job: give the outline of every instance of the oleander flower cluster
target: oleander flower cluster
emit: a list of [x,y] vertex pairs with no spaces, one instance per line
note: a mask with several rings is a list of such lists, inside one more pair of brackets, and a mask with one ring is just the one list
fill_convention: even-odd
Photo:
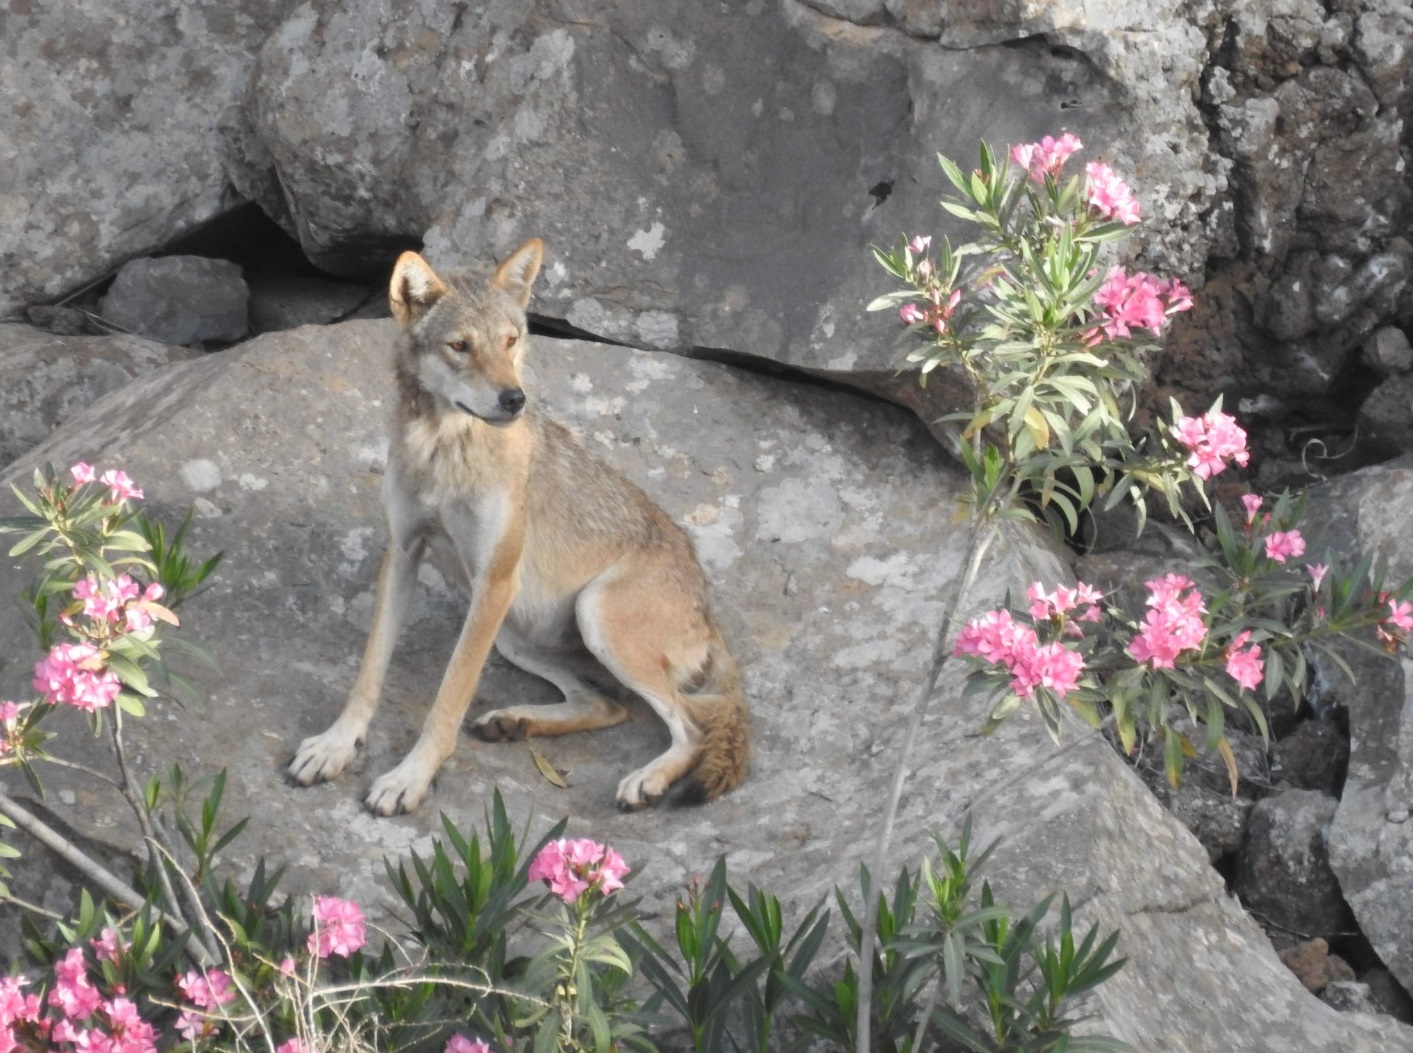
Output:
[[1180,416],[1174,421],[1172,432],[1179,444],[1188,451],[1186,465],[1198,479],[1206,480],[1222,472],[1230,462],[1244,467],[1250,461],[1246,434],[1233,417],[1215,408],[1200,417]]
[[[1016,621],[1008,610],[1002,609],[986,613],[961,629],[953,654],[978,658],[985,662],[1001,666],[1010,674],[1010,687],[1021,699],[1030,698],[1037,688],[1045,688],[1062,699],[1077,687],[1085,666],[1083,656],[1057,640],[1042,644],[1039,635],[1033,627]],[[1031,589],[1041,589],[1037,582]]]
[[1112,339],[1132,337],[1134,328],[1145,328],[1155,335],[1160,334],[1171,316],[1189,310],[1192,305],[1191,293],[1183,283],[1175,279],[1159,279],[1142,271],[1129,275],[1122,266],[1113,266],[1107,273],[1103,283],[1094,295],[1094,302],[1103,314],[1099,326],[1088,331],[1086,342],[1093,346],[1105,337]]
[[624,887],[623,880],[630,870],[621,856],[613,849],[590,839],[561,839],[548,842],[537,854],[528,871],[529,881],[545,881],[553,894],[567,903],[575,903],[585,891],[596,888],[606,896]]
[[[110,665],[110,651],[123,636],[138,635],[147,639],[156,619],[175,622],[173,614],[160,603],[166,593],[156,581],[143,585],[126,572],[101,574],[92,571],[73,583],[69,605],[59,613],[59,621],[75,639],[54,644],[34,668],[32,686],[45,704],[70,706],[91,713],[111,707],[123,689],[123,683]],[[67,489],[57,486],[49,494],[58,508],[69,514],[95,498],[105,511],[105,520],[117,522],[106,510],[121,514],[130,502],[142,499],[144,493],[124,471],[114,469],[102,472],[81,461],[69,470],[75,484]],[[106,489],[95,495],[88,487],[100,486]]]
[[321,958],[327,958],[331,956],[348,957],[361,948],[366,941],[365,920],[360,906],[355,902],[332,896],[315,896],[312,914],[314,927],[308,938],[307,944],[309,951]]
[[53,966],[53,982],[43,997],[30,990],[26,978],[14,975],[0,980],[0,1049],[7,1053],[20,1050],[46,1049],[54,1053],[157,1053],[158,1030],[142,1016],[136,1004],[120,990],[103,991],[93,983],[84,949],[71,947]]

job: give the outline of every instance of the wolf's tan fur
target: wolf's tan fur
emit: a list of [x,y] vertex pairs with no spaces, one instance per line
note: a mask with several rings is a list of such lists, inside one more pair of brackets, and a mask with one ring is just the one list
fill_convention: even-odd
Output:
[[384,489],[390,543],[379,574],[374,616],[362,666],[344,711],[328,730],[301,743],[288,770],[292,780],[305,785],[337,776],[355,755],[377,706],[393,645],[411,599],[419,561],[431,552],[455,570],[471,597],[470,610],[419,739],[402,763],[373,782],[365,803],[383,816],[413,809],[422,801],[435,773],[451,752],[493,642],[506,659],[558,686],[564,702],[494,709],[471,727],[483,739],[500,740],[602,728],[626,720],[625,708],[596,691],[584,677],[605,669],[647,702],[669,727],[669,750],[620,781],[616,801],[626,810],[652,805],[676,782],[692,774],[694,796],[710,799],[740,783],[748,757],[747,716],[738,670],[711,616],[706,581],[685,533],[635,485],[583,449],[561,424],[536,413],[521,389],[520,370],[527,339],[525,308],[542,259],[542,243],[532,239],[510,256],[488,281],[443,280],[415,253],[402,254],[389,289],[392,313],[402,327],[396,361],[398,400]]

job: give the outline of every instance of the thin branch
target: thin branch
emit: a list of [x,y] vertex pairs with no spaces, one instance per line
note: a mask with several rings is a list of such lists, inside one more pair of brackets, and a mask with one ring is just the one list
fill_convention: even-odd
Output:
[[[114,899],[135,908],[146,903],[145,897],[89,856],[67,839],[13,800],[8,794],[0,789],[0,811],[18,827],[73,866],[82,875]],[[158,908],[158,915],[161,921],[177,933],[189,932],[189,927],[182,919],[171,916]],[[209,960],[202,964],[212,964],[214,960],[200,943],[193,940],[199,954],[206,954]]]
[[53,921],[65,921],[64,915],[47,909],[39,905],[7,893],[0,902],[13,905],[28,912]]
[[86,765],[46,754],[40,758],[44,763],[79,772],[105,783],[115,788],[121,789],[120,783],[109,775]]
[[[153,826],[143,798],[128,767],[121,737],[121,710],[115,708],[110,726],[113,749],[122,780],[119,788],[142,829],[149,859],[168,905],[174,910],[184,915],[192,909],[192,904],[186,904],[187,911],[183,910],[183,900],[178,897],[171,883],[163,857],[172,854],[166,851]],[[212,931],[198,900],[193,914],[188,920],[186,927],[190,930],[192,940],[204,961],[213,962],[217,959],[197,930],[198,923],[206,936],[212,935]]]
[[[969,593],[976,580],[981,564],[999,529],[994,518],[994,510],[1002,506],[993,495],[980,506],[978,518],[970,533],[963,572],[940,625],[932,653],[929,672],[913,703],[911,717],[904,735],[875,856],[875,872],[886,875],[896,818],[907,770],[908,756],[920,733],[921,726],[942,671],[951,655],[951,645]],[[873,960],[878,914],[877,897],[871,888],[865,888],[865,911],[860,940],[856,1026],[856,1053],[870,1053],[870,1038]]]

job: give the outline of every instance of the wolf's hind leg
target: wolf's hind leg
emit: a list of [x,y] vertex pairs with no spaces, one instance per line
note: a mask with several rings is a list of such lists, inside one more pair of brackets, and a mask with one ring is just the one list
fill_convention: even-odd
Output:
[[623,810],[636,810],[656,803],[673,784],[691,772],[699,760],[703,736],[679,690],[678,682],[701,670],[708,657],[709,629],[690,603],[671,588],[663,589],[653,576],[626,574],[602,576],[583,591],[576,606],[580,628],[588,650],[625,686],[643,698],[666,724],[672,741],[668,749],[651,762],[626,776],[619,784],[616,801]]
[[612,726],[624,721],[628,714],[623,706],[605,697],[585,680],[585,676],[593,672],[597,664],[588,654],[557,650],[536,645],[507,622],[496,637],[496,649],[512,664],[553,684],[565,696],[561,703],[512,706],[491,711],[478,718],[470,727],[471,733],[486,741],[520,740],[526,737],[557,735]]

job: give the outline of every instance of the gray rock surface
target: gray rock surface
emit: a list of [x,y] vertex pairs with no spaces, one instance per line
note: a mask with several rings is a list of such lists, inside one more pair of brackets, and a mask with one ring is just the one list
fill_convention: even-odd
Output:
[[1312,790],[1286,789],[1257,802],[1249,815],[1234,888],[1245,906],[1278,929],[1307,936],[1329,936],[1342,931],[1348,919],[1348,909],[1340,895],[1340,885],[1330,867],[1326,843],[1327,831],[1339,802],[1331,796]]
[[47,438],[51,432],[98,398],[121,387],[134,378],[191,356],[187,350],[128,336],[60,336],[19,324],[0,325],[0,464],[6,464]]
[[1362,344],[1362,361],[1380,375],[1388,376],[1413,370],[1413,347],[1404,331],[1393,326],[1384,326],[1374,331]]
[[206,257],[177,255],[133,260],[122,266],[98,307],[105,320],[134,334],[165,343],[179,345],[210,342],[231,343],[242,339],[249,331],[248,302],[250,294],[239,266],[231,261]]
[[[1381,960],[1405,988],[1413,990],[1413,916],[1407,908],[1413,897],[1413,697],[1409,692],[1409,661],[1394,662],[1366,652],[1349,654],[1357,676],[1353,684],[1332,669],[1325,674],[1334,698],[1347,708],[1351,735],[1349,768],[1341,801],[1329,834],[1329,857],[1348,904]],[[1314,491],[1308,505],[1313,534],[1320,532],[1335,551],[1349,551],[1355,544],[1388,560],[1389,581],[1402,582],[1413,575],[1413,551],[1409,548],[1407,525],[1413,515],[1413,465],[1406,459],[1353,474]]]
[[1316,790],[1335,796],[1339,795],[1349,758],[1349,745],[1345,736],[1333,720],[1302,720],[1291,733],[1272,743],[1271,778],[1280,783],[1303,789]]
[[250,332],[254,334],[290,329],[309,324],[326,324],[349,317],[361,308],[375,305],[385,313],[385,297],[380,291],[364,285],[333,282],[314,276],[283,275],[278,277],[248,278]]
[[1357,417],[1361,440],[1367,447],[1387,456],[1413,451],[1413,374],[1404,373],[1387,377],[1372,391],[1360,407]]
[[158,0],[67,0],[60,4],[22,0],[0,9],[0,92],[8,102],[0,110],[0,142],[7,144],[5,165],[0,165],[0,315],[8,315],[21,304],[47,301],[112,272],[127,258],[147,253],[235,204],[222,161],[218,118],[244,90],[258,44],[293,5],[292,0]]
[[[461,744],[420,814],[380,821],[359,812],[359,789],[409,744],[440,674],[465,607],[442,580],[428,574],[359,769],[331,784],[303,791],[285,785],[280,771],[300,736],[323,727],[342,704],[363,640],[381,537],[377,491],[389,390],[389,323],[355,322],[265,336],[232,351],[183,363],[110,396],[26,458],[123,466],[146,488],[152,507],[173,514],[195,501],[194,546],[228,555],[214,587],[182,610],[186,632],[212,650],[221,672],[206,676],[210,697],[183,710],[161,702],[130,732],[139,769],[229,767],[229,814],[257,816],[225,865],[246,870],[257,851],[291,865],[292,888],[340,892],[383,907],[382,856],[428,845],[441,810],[462,826],[477,822],[493,785],[505,792],[515,815],[542,823],[568,813],[571,833],[607,839],[644,870],[637,892],[664,896],[724,852],[737,879],[775,888],[797,913],[873,858],[881,800],[893,773],[908,704],[963,546],[955,521],[961,489],[923,429],[902,412],[874,402],[687,361],[586,344],[537,340],[535,392],[692,529],[714,585],[720,620],[744,667],[755,720],[756,762],[747,784],[709,807],[620,815],[611,802],[618,775],[664,739],[645,711],[609,732],[532,743],[569,775],[570,790],[554,789],[535,772],[526,745]],[[982,741],[980,701],[961,697],[953,669],[916,743],[899,825],[899,858],[915,864],[935,831],[951,837],[970,805],[979,842],[1003,839],[990,872],[1000,899],[1018,902],[1064,887],[1084,920],[1121,928],[1128,967],[1097,993],[1098,1024],[1141,1048],[1179,1051],[1406,1050],[1413,1032],[1370,1016],[1333,1017],[1305,993],[1225,890],[1197,845],[1098,739],[1058,752],[1029,713]],[[1034,545],[1013,541],[984,575],[990,590],[1061,572]],[[109,801],[95,787],[54,776],[51,793],[72,790],[75,816],[106,839],[116,838]],[[543,687],[496,663],[477,705],[545,696]],[[17,640],[24,633],[10,608],[0,611],[0,631]],[[0,566],[0,593],[13,594],[25,574]],[[23,657],[5,672],[22,680]]]
[[1247,821],[1254,803],[1249,797],[1232,797],[1229,792],[1214,790],[1204,785],[1201,780],[1186,777],[1178,788],[1170,787],[1158,772],[1145,781],[1167,810],[1193,834],[1205,850],[1210,861],[1215,862],[1240,850],[1243,845]]

